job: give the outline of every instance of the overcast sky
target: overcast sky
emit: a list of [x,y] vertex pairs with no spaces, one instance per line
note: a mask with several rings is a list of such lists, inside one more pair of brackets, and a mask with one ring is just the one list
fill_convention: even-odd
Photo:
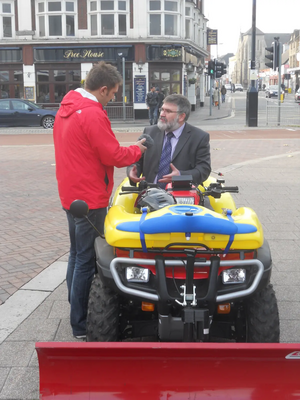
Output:
[[[218,52],[219,56],[229,53],[236,53],[240,32],[244,33],[252,28],[252,16],[253,0],[204,0],[204,14],[209,20],[207,25],[209,28],[218,30],[218,45],[211,46],[212,56],[216,57]],[[296,29],[300,29],[300,0],[256,0],[256,27],[265,33],[291,33]]]

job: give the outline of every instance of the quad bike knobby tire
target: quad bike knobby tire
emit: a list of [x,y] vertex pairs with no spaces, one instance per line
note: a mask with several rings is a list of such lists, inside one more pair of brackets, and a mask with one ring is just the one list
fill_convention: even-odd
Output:
[[246,342],[253,343],[278,343],[280,337],[278,308],[275,293],[271,284],[270,284],[257,293],[246,302]]
[[104,285],[98,273],[94,277],[90,290],[89,299],[87,321],[87,342],[114,342],[119,340],[119,308],[118,295]]

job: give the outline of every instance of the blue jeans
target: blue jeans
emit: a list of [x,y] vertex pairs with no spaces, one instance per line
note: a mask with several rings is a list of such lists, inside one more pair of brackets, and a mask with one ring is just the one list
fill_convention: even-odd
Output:
[[156,110],[156,106],[150,106],[149,109],[149,119],[150,125],[152,125],[156,123],[157,117]]
[[[66,280],[68,289],[68,298],[71,307],[70,316],[70,321],[72,329],[74,335],[82,335],[86,334],[86,323],[88,304],[89,293],[92,281],[95,271],[95,256],[94,243],[95,239],[98,235],[95,230],[85,218],[79,218],[75,217],[67,210],[66,210],[69,227],[70,245],[70,253],[68,263]],[[106,207],[101,209],[89,210],[88,217],[101,233],[104,231],[104,221],[107,211]]]

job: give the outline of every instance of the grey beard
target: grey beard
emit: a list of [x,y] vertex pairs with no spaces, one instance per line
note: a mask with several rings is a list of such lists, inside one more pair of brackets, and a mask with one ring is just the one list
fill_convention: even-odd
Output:
[[180,126],[180,124],[178,122],[178,118],[171,123],[164,122],[160,119],[159,119],[157,124],[158,128],[162,131],[165,131],[170,132],[175,130],[179,128]]

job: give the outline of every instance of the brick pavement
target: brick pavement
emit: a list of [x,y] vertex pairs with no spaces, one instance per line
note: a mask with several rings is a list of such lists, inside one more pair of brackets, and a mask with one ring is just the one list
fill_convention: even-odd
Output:
[[[0,231],[0,304],[5,302],[7,298],[49,265],[68,252],[69,245],[66,219],[61,207],[58,196],[55,175],[54,152],[52,144],[52,136],[48,134],[35,135],[0,135],[0,218],[1,222]],[[237,130],[235,131],[217,131],[211,132],[211,149],[213,170],[220,171],[234,163],[236,164],[250,160],[282,154],[290,154],[300,150],[300,130],[293,131],[285,130]],[[135,141],[141,132],[127,133],[117,133],[118,140],[125,145]],[[116,169],[115,176],[115,184],[119,183],[125,175],[124,169]]]

